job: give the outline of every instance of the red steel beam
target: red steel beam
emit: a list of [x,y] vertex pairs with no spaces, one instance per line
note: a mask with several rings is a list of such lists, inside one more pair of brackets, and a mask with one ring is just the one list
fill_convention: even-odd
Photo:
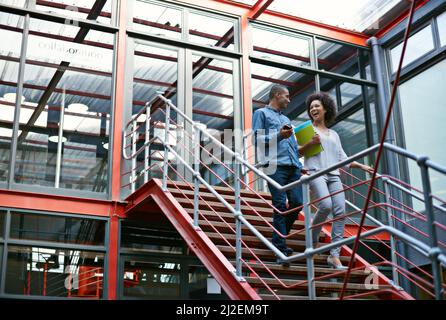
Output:
[[249,19],[257,19],[260,15],[264,13],[274,0],[258,0],[250,9],[248,16]]
[[[345,29],[319,23],[305,19],[267,10],[260,15],[257,20],[284,27],[311,33],[317,35],[325,36],[331,38],[362,46],[367,46],[366,40],[370,37],[364,34]],[[233,2],[228,0],[187,0],[178,2],[182,2],[217,11],[242,16],[251,10],[251,7],[247,5]]]
[[[110,215],[111,209],[114,205],[112,201],[76,197],[74,196],[64,196],[30,192],[0,189],[0,202],[2,207],[16,208],[19,209],[44,211],[94,216],[103,217],[109,217]],[[118,213],[122,213],[125,205],[119,204],[116,209]]]
[[[127,3],[124,1],[119,1],[119,14],[118,27],[119,27],[116,52],[117,57],[116,66],[115,99],[113,129],[113,143],[111,159],[112,172],[111,179],[111,198],[116,202],[120,201],[121,183],[121,170],[123,127],[124,96],[125,86],[125,74],[126,42],[127,37],[126,33],[127,19]],[[112,300],[116,300],[118,287],[118,259],[119,241],[118,237],[119,233],[119,221],[115,213],[110,219],[109,228],[108,259],[108,276],[107,299]]]

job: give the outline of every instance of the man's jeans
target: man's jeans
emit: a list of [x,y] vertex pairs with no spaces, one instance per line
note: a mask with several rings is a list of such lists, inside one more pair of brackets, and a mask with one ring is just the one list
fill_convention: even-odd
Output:
[[[273,187],[272,185],[268,184],[269,189],[272,196],[272,204],[281,212],[289,210],[298,207],[302,205],[302,191],[301,186],[285,191],[280,191]],[[275,173],[268,176],[281,185],[285,185],[298,180],[301,176],[301,172],[300,168],[293,166],[277,166],[277,169]],[[275,229],[283,235],[288,235],[298,215],[299,210],[286,215],[282,215],[274,212],[273,217],[273,225]],[[272,243],[281,251],[286,255],[288,250],[289,250],[283,237],[274,232],[272,238]],[[286,203],[287,197],[288,199],[289,208],[287,210]]]

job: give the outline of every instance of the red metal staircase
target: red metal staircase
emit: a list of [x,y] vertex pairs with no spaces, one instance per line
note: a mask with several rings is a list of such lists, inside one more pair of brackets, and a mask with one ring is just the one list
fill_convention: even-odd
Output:
[[[292,262],[290,267],[285,267],[276,263],[276,256],[257,237],[252,235],[248,228],[242,226],[242,242],[243,278],[236,277],[235,269],[235,218],[205,186],[200,186],[199,219],[199,229],[193,225],[194,203],[193,185],[182,182],[168,181],[168,192],[163,191],[161,180],[152,179],[127,198],[128,204],[126,211],[128,216],[139,213],[143,214],[158,208],[167,218],[231,299],[255,300],[260,299],[307,299],[307,268],[304,260]],[[369,265],[364,259],[357,257],[356,264],[357,270],[353,271],[346,289],[346,298],[359,299],[413,299],[410,295],[392,286],[387,278]],[[342,289],[344,272],[338,272],[328,267],[326,261],[327,255],[319,255],[314,258],[316,279],[315,286],[318,299],[336,299]],[[241,207],[243,215],[267,238],[271,238],[272,230],[267,224],[272,222],[272,209],[253,192],[242,190],[243,205]],[[297,233],[287,240],[288,245],[296,252],[303,252],[305,248],[305,233]],[[231,189],[222,187],[214,187],[230,204],[234,204],[234,194]],[[341,260],[344,265],[348,263],[351,250],[347,247],[343,247]],[[304,227],[303,214],[294,224],[293,231],[302,231]],[[329,241],[330,235],[326,229],[320,235],[320,242]],[[374,270],[375,284],[371,285],[367,280],[370,276],[369,270]],[[269,201],[271,196],[265,192],[259,195]]]

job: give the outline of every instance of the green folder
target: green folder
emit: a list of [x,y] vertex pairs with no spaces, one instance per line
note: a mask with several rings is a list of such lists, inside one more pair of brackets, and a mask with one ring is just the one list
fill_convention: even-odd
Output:
[[[316,133],[312,125],[311,119],[307,121],[294,128],[294,133],[296,138],[299,145],[300,146],[304,145],[310,141],[316,134]],[[318,154],[323,151],[323,148],[321,144],[316,144],[308,148],[304,155],[306,158],[314,156]]]

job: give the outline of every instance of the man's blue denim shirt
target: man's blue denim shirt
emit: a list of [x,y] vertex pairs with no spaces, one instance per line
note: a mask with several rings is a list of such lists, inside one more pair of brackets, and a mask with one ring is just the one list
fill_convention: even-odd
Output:
[[[268,105],[263,108],[256,110],[253,115],[253,120],[254,142],[258,151],[262,144],[266,147],[266,154],[262,154],[258,152],[258,160],[260,162],[268,161],[269,164],[273,164],[276,160],[276,165],[286,166],[295,166],[302,169],[302,165],[299,160],[298,155],[298,146],[295,136],[293,135],[287,139],[282,138],[279,133],[281,128],[286,124],[291,125],[290,119],[281,112]],[[277,158],[273,149],[277,147]]]

